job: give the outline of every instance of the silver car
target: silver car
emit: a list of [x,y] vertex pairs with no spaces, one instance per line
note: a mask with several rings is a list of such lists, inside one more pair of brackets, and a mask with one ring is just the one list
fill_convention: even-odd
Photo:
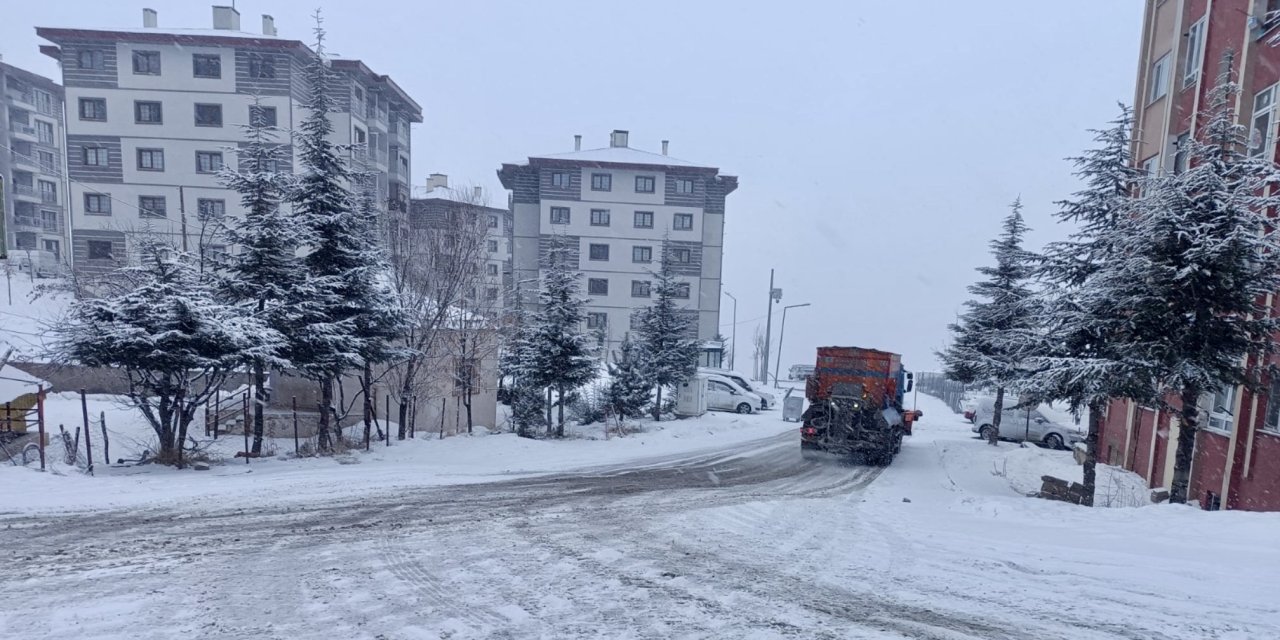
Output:
[[[1038,443],[1053,449],[1062,449],[1084,440],[1086,435],[1081,427],[1074,425],[1064,425],[1053,422],[1036,409],[1028,408],[1010,408],[1009,404],[1016,406],[1016,401],[1006,405],[1001,414],[999,439],[1016,442],[1026,441]],[[974,411],[972,431],[987,440],[993,430],[994,400],[984,400],[979,403]]]

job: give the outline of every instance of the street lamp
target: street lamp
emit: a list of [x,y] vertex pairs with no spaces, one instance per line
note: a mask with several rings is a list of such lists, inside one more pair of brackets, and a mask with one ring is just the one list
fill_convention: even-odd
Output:
[[770,349],[772,309],[774,302],[782,300],[782,289],[774,287],[774,269],[770,270],[770,284],[768,310],[766,326],[765,344],[762,356],[762,364],[760,374],[762,382],[768,384],[768,369]]
[[731,342],[731,356],[729,369],[734,369],[734,364],[736,364],[736,331],[737,325],[736,316],[737,298],[727,291],[722,292],[733,301],[733,328]]
[[783,312],[778,349],[778,358],[775,364],[774,380],[776,388],[781,360],[783,340],[785,333],[785,327],[786,313],[788,309],[793,308],[806,307],[811,305],[811,303],[801,303],[803,304],[790,305],[783,307]]

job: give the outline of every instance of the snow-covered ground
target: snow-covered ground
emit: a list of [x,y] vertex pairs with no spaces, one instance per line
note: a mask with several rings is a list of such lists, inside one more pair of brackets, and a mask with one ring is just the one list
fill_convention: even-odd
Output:
[[29,273],[15,271],[9,274],[4,273],[5,262],[0,260],[0,328],[0,354],[12,347],[15,356],[27,359],[40,359],[46,355],[53,325],[62,318],[71,300],[70,294],[57,288],[65,286],[66,282],[56,279],[32,278]]
[[[266,461],[248,474],[172,472],[101,478],[0,474],[6,506],[16,485],[37,477],[20,513],[0,517],[10,556],[0,586],[0,629],[22,637],[131,638],[601,638],[1195,638],[1280,638],[1279,514],[1208,512],[1166,505],[1094,510],[1024,497],[1023,492],[1041,473],[1075,474],[1069,454],[979,442],[942,403],[920,395],[924,418],[894,464],[884,469],[802,461],[792,426],[779,422],[777,412],[746,418],[720,414],[687,423],[693,433],[655,435],[648,441],[527,442],[496,436],[423,442],[368,455],[352,466],[335,461]],[[98,504],[99,486],[113,486],[113,498],[131,507],[64,516],[45,511]],[[595,465],[587,470],[502,478],[498,473],[559,469],[576,464]],[[59,483],[70,482],[88,495],[78,504]],[[158,499],[135,500],[138,491]]]

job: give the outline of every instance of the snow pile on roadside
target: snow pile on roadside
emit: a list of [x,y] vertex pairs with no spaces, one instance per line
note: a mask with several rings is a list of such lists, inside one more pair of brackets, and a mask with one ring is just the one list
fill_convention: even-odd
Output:
[[[1003,454],[998,464],[998,471],[1015,491],[1024,495],[1038,492],[1042,484],[1042,476],[1048,475],[1072,482],[1083,482],[1083,466],[1077,464],[1070,451],[1051,450],[1032,446],[1011,449]],[[1097,507],[1134,507],[1150,505],[1149,492],[1143,479],[1135,473],[1107,465],[1097,464],[1095,503]]]

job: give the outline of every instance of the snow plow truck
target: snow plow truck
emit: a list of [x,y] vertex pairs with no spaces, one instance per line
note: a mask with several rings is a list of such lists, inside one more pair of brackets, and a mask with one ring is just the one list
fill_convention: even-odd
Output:
[[900,354],[855,347],[822,347],[818,349],[815,371],[806,381],[806,397],[810,404],[802,416],[801,447],[803,456],[807,459],[835,456],[857,462],[880,466],[888,465],[901,448],[903,437],[911,434],[913,423],[922,417],[922,412],[903,410],[903,396],[913,388],[913,375],[903,369]]

